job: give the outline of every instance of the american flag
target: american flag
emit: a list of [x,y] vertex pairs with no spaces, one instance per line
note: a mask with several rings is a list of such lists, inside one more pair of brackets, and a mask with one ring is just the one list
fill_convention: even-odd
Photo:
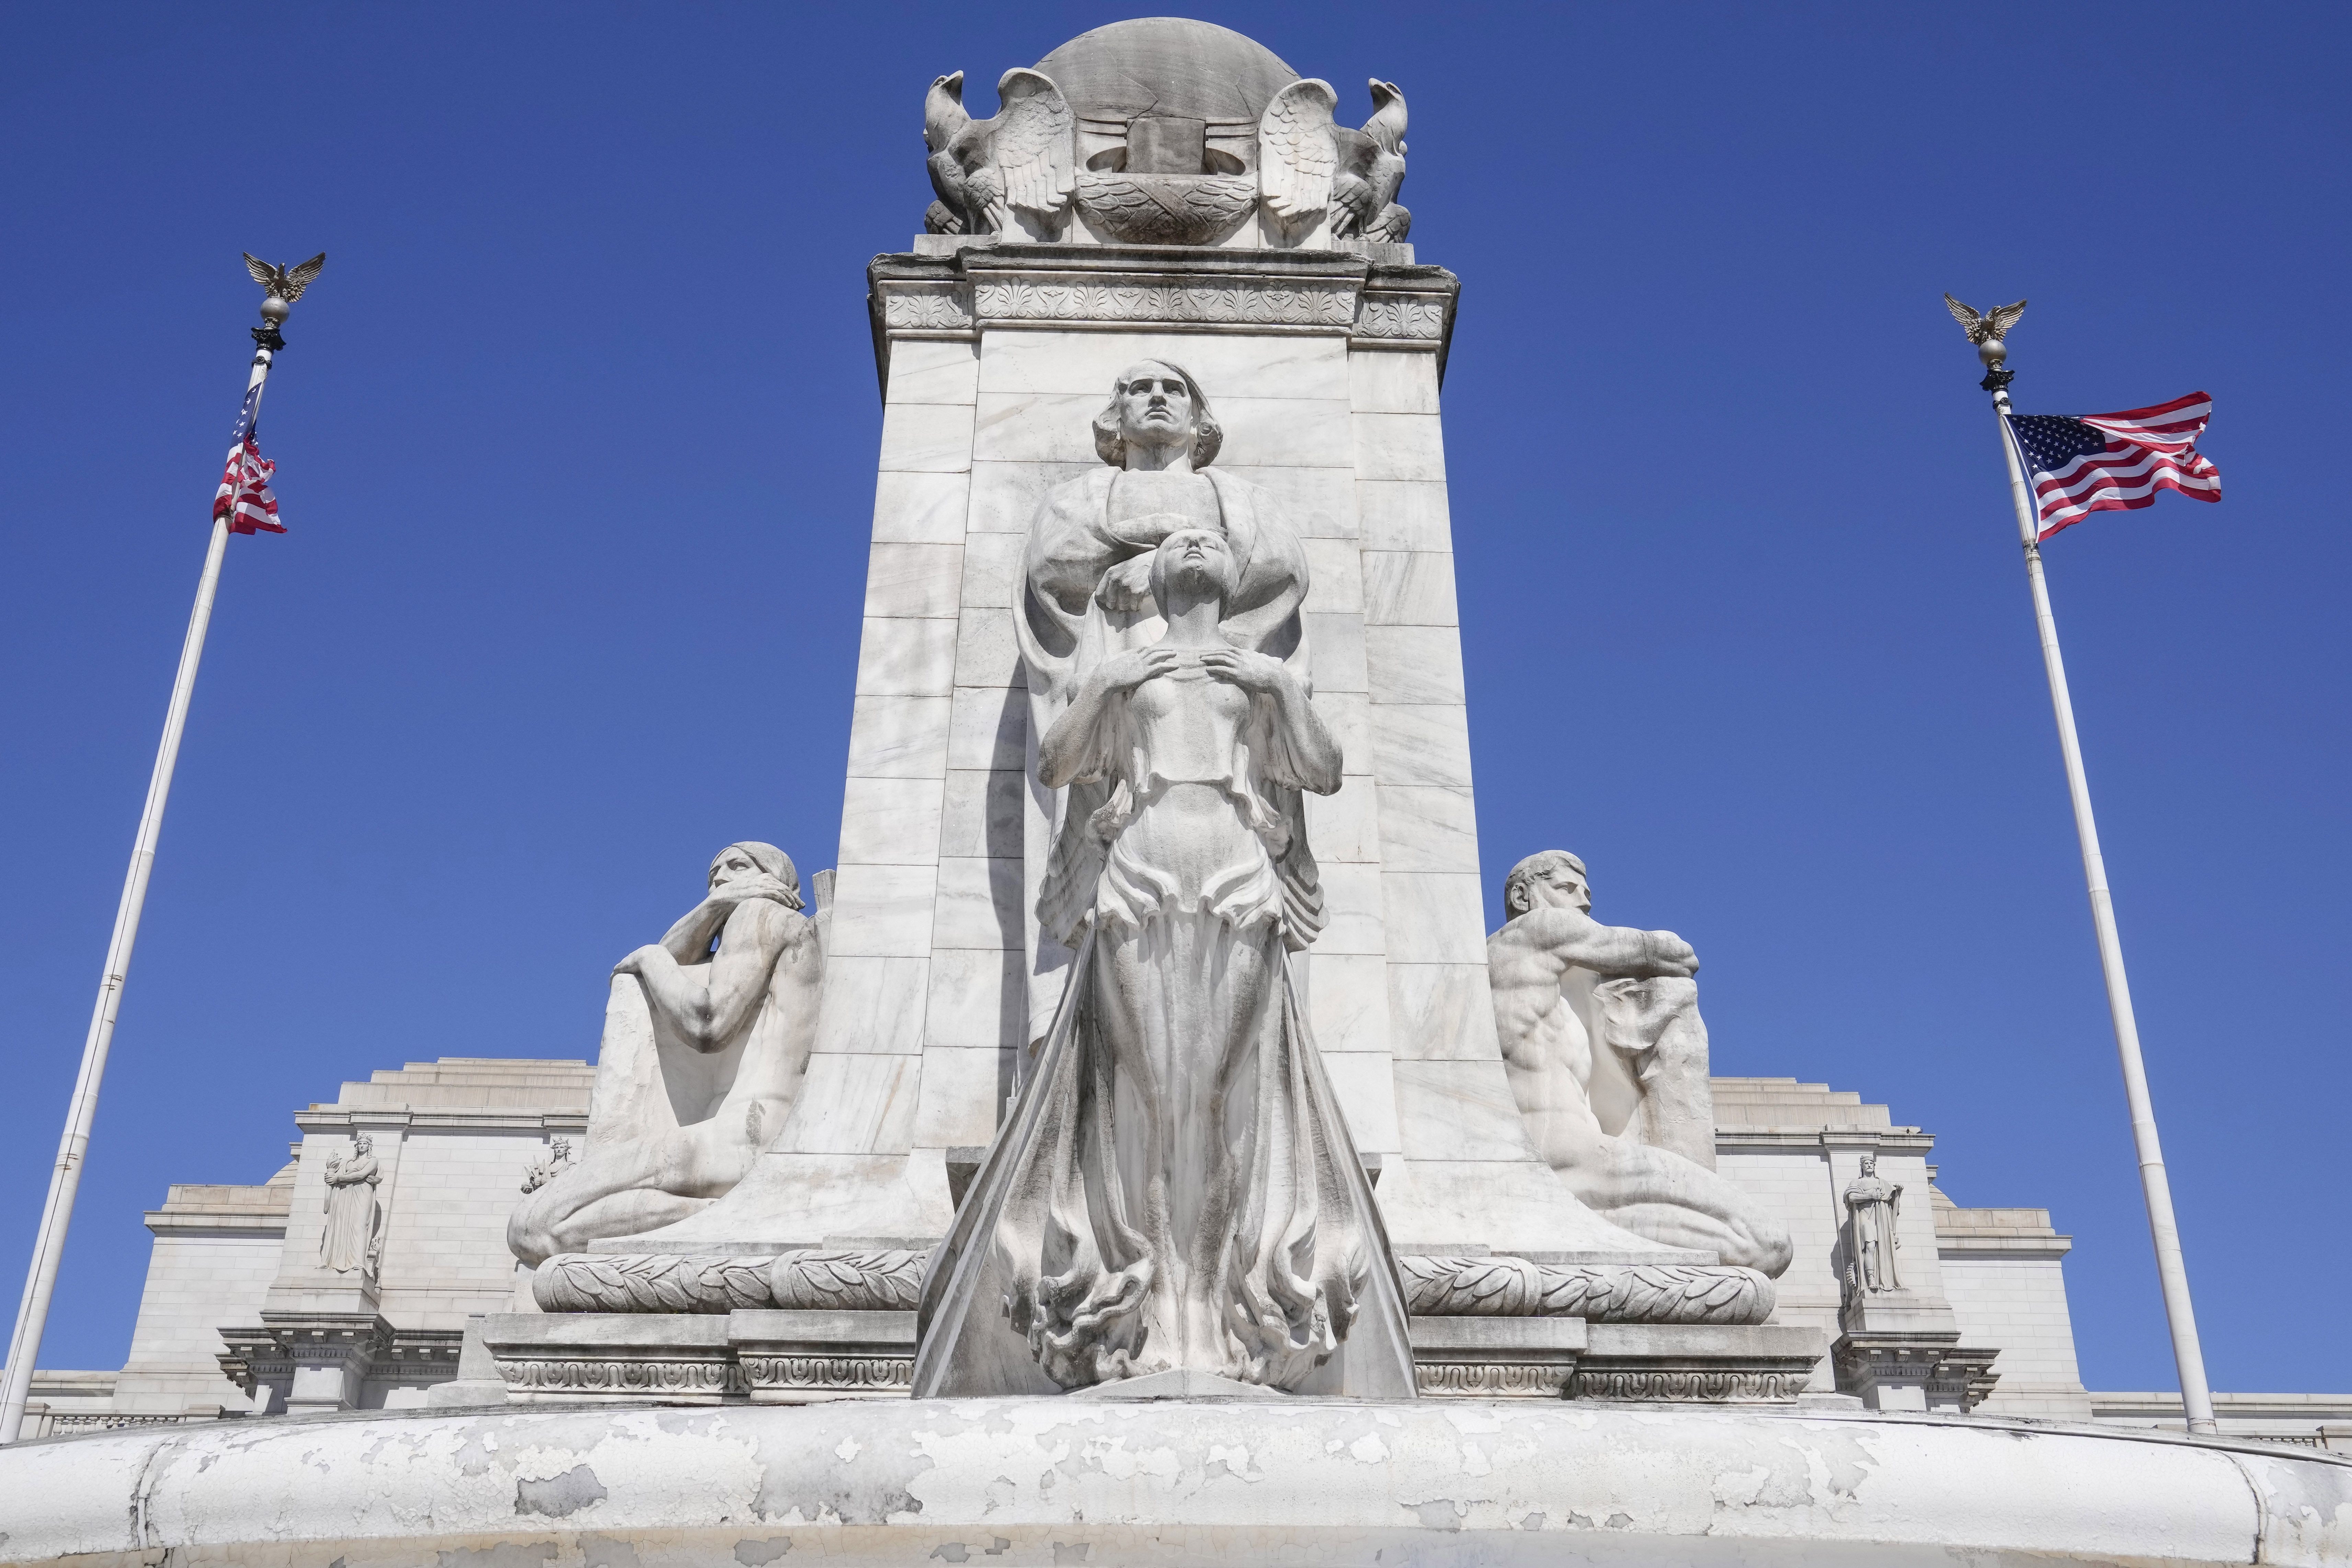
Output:
[[2083,416],[2011,416],[2010,421],[2040,505],[2038,539],[2045,539],[2095,510],[2137,509],[2152,505],[2157,490],[2169,489],[2193,499],[2216,502],[2221,494],[2218,469],[2194,447],[2211,414],[2209,395],[2200,391],[2158,405],[2113,414]]
[[213,513],[216,520],[226,515],[231,532],[248,534],[260,531],[282,532],[286,530],[278,516],[278,503],[268,483],[274,472],[274,463],[261,457],[254,431],[260,389],[257,384],[248,390],[237,419]]

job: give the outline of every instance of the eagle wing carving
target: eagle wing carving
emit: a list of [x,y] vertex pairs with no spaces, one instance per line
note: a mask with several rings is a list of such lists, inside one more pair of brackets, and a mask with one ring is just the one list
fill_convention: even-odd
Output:
[[1076,184],[1076,117],[1055,84],[1043,74],[1021,67],[1007,72],[999,83],[1001,111],[991,122],[990,151],[1002,176],[1002,204],[1042,217],[1057,218],[1067,206]]
[[1261,118],[1259,169],[1262,195],[1267,208],[1286,223],[1319,216],[1329,205],[1338,156],[1331,134],[1337,93],[1327,82],[1313,78],[1289,83],[1276,95]]

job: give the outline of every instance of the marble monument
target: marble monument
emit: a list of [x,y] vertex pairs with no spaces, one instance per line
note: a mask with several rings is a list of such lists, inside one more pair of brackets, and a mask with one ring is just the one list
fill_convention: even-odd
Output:
[[[1158,17],[1097,28],[1000,78],[998,113],[973,121],[953,70],[924,95],[925,231],[867,272],[883,424],[837,866],[811,914],[782,850],[748,839],[719,851],[694,908],[614,968],[587,1111],[516,1123],[487,1177],[512,1258],[404,1342],[383,1312],[432,1246],[428,1143],[406,1110],[312,1108],[323,1157],[230,1210],[284,1216],[268,1290],[237,1295],[222,1368],[286,1425],[41,1441],[0,1452],[0,1546],[12,1561],[455,1564],[1068,1562],[2234,1562],[2352,1563],[2352,1466],[2323,1454],[1975,1416],[2001,1379],[1952,1301],[1970,1255],[2055,1263],[2044,1224],[1939,1212],[1921,1136],[1813,1085],[1711,1079],[1689,944],[1594,920],[1584,863],[1556,849],[1518,861],[1489,931],[1466,721],[1440,394],[1461,284],[1408,239],[1404,93],[1378,79],[1360,130],[1338,123],[1338,92],[1226,28]],[[511,1064],[440,1063],[413,1081],[500,1082]],[[1801,1125],[1738,1124],[1771,1106]]]

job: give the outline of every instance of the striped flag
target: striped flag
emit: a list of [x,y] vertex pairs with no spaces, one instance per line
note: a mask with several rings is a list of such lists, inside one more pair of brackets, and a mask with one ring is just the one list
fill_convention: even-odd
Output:
[[2038,539],[2045,539],[2095,510],[2138,509],[2153,504],[2157,490],[2168,489],[2196,500],[2218,501],[2221,489],[2216,467],[2194,448],[2212,412],[2210,396],[2200,391],[2156,406],[2113,414],[2080,416],[2011,416],[2009,422],[2036,494],[2039,510]]
[[248,390],[238,417],[213,511],[214,518],[226,517],[231,532],[249,534],[258,531],[285,532],[285,528],[278,520],[277,500],[269,486],[275,464],[260,456],[255,432],[260,388],[257,384]]

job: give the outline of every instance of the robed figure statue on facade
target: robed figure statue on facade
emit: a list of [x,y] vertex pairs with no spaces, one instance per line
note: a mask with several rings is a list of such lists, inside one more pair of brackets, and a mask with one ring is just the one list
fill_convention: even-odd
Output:
[[1181,368],[1149,361],[1122,374],[1097,434],[1117,473],[1073,480],[1048,495],[1030,535],[1021,620],[1038,739],[1034,784],[1055,794],[1053,846],[1036,906],[1041,935],[1074,951],[1035,1063],[929,1273],[914,1391],[919,1395],[1052,1392],[1162,1372],[1192,1372],[1277,1389],[1410,1396],[1413,1377],[1396,1272],[1366,1178],[1315,1048],[1294,963],[1322,925],[1321,900],[1299,797],[1340,787],[1341,751],[1312,707],[1297,607],[1307,588],[1303,547],[1262,490],[1202,477],[1206,400]]

